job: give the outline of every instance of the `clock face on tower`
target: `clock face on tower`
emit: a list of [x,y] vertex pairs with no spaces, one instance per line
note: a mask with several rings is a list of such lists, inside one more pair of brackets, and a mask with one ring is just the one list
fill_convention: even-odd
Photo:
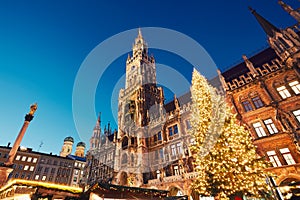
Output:
[[135,68],[135,66],[133,66],[132,65],[131,70],[134,70]]

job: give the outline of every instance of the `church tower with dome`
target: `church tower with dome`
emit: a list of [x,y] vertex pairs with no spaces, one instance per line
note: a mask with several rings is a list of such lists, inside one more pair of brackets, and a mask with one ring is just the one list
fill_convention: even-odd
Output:
[[64,143],[62,147],[62,149],[60,153],[61,158],[62,157],[65,157],[71,154],[72,152],[72,148],[74,143],[74,139],[70,136],[69,136],[64,139]]

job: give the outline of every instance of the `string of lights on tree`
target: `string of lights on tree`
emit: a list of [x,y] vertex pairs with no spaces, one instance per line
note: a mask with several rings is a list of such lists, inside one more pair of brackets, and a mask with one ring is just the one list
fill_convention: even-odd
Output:
[[250,132],[240,125],[235,117],[226,106],[224,98],[217,94],[216,91],[198,71],[194,70],[192,81],[192,99],[193,103],[191,124],[192,126],[191,133],[195,139],[195,143],[190,147],[195,156],[196,171],[200,173],[192,185],[193,189],[202,196],[213,196],[219,199],[229,199],[230,196],[241,194],[254,197],[261,197],[265,196],[269,189],[266,180],[266,174],[263,170],[270,166],[268,162],[261,158],[256,154],[256,148],[253,144],[251,139]]

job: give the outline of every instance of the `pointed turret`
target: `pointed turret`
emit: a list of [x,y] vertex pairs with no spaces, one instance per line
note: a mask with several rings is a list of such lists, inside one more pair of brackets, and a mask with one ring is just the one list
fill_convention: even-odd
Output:
[[271,48],[275,50],[276,54],[280,57],[282,61],[291,67],[293,64],[300,56],[297,52],[300,51],[299,43],[300,45],[299,37],[295,31],[290,28],[284,29],[281,30],[276,27],[257,13],[256,11],[251,8],[249,8],[252,13],[256,18],[259,23],[267,34],[268,36],[268,44],[269,42]]
[[228,90],[229,89],[225,80],[225,79],[221,73],[222,72],[218,69],[217,71],[219,79],[220,79],[222,86],[224,89],[224,90]]
[[280,31],[277,27],[272,24],[267,20],[260,15],[253,9],[250,6],[249,9],[253,15],[254,15],[261,26],[269,37],[273,37],[275,34],[275,32],[279,32]]
[[298,11],[294,9],[290,6],[283,2],[284,1],[279,0],[278,2],[281,7],[289,14],[295,19],[299,22],[300,22],[300,15],[299,11]]
[[90,150],[93,150],[98,148],[100,143],[101,126],[101,112],[100,112],[97,119],[95,127],[94,126],[92,137],[90,139]]
[[242,55],[242,59],[243,58],[245,63],[247,67],[254,77],[259,76],[259,74],[255,68],[254,69],[253,63],[245,56],[247,55]]
[[138,30],[138,38],[142,38],[142,34],[141,29],[140,27]]

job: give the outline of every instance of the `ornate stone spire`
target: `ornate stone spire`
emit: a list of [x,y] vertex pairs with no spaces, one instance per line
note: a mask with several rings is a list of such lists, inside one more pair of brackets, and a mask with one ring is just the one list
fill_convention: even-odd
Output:
[[249,9],[253,15],[254,15],[261,26],[268,36],[273,37],[275,32],[280,32],[280,31],[277,27],[272,24],[267,20],[260,15],[253,9],[250,6]]
[[300,22],[300,15],[299,11],[295,10],[290,6],[283,2],[284,1],[279,0],[278,2],[281,7],[289,14],[295,19],[299,22]]
[[217,70],[218,76],[221,82],[222,86],[224,89],[224,90],[228,90],[229,89],[226,82],[224,77],[222,75],[220,71],[221,70]]
[[252,62],[245,56],[247,55],[242,55],[242,57],[244,60],[247,67],[253,75],[255,77],[259,76],[258,72],[257,71],[254,67]]

